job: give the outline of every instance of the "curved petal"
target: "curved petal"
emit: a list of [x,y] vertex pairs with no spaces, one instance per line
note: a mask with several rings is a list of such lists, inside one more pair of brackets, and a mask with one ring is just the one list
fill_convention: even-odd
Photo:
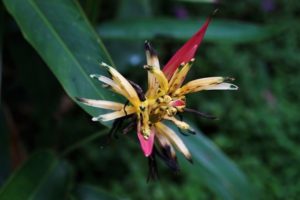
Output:
[[125,108],[126,112],[124,112],[124,109],[117,111],[112,112],[100,115],[96,117],[94,117],[93,116],[92,121],[99,121],[97,120],[106,121],[110,121],[124,116],[129,115],[135,112],[136,112],[135,108],[131,106],[128,106]]
[[77,97],[76,99],[81,102],[89,106],[105,109],[114,110],[121,110],[124,106],[124,104],[111,101],[101,100],[97,100],[82,98]]
[[175,71],[180,65],[182,63],[186,63],[190,61],[194,56],[199,46],[202,41],[209,24],[212,18],[208,18],[204,24],[197,33],[184,44],[173,56],[168,62],[163,69],[163,71],[168,79],[170,79]]
[[191,155],[189,151],[183,142],[180,138],[172,129],[160,122],[159,122],[155,124],[156,128],[157,128],[158,134],[163,134],[170,142],[174,144],[179,151],[184,155],[187,160],[192,161]]
[[129,83],[127,79],[120,74],[117,70],[110,66],[105,63],[102,62],[101,65],[102,66],[106,68],[111,75],[114,82],[123,90],[128,94],[128,99],[134,106],[138,107],[140,103],[139,97],[138,96],[135,90],[131,84]]
[[[155,51],[151,45],[148,41],[145,41],[145,49],[146,53],[147,65],[151,66],[156,69],[160,69],[160,66],[159,61],[157,55]],[[148,91],[146,92],[146,96],[149,98],[153,98],[156,94],[157,91],[159,87],[158,81],[157,83],[155,76],[152,73],[148,71]]]

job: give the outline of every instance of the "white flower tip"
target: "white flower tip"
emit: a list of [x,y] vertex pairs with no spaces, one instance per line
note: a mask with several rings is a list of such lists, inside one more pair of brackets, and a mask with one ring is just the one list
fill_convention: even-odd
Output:
[[100,65],[104,67],[109,67],[109,65],[103,62],[101,62]]
[[98,117],[94,117],[93,116],[92,121],[98,121],[100,119]]
[[95,78],[96,76],[96,74],[90,74],[91,79],[92,78]]
[[239,87],[233,84],[231,84],[230,87],[230,89],[234,90],[238,90],[239,88]]

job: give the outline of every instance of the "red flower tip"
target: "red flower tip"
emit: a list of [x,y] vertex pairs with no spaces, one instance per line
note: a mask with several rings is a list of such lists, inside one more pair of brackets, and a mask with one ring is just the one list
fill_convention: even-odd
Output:
[[184,106],[185,104],[186,103],[182,100],[178,99],[179,100],[175,100],[170,102],[170,106],[174,106],[175,107],[180,106]]
[[163,69],[163,71],[167,78],[170,79],[175,71],[179,67],[181,63],[185,63],[190,61],[194,56],[199,46],[202,41],[209,24],[212,18],[208,18],[204,24],[195,35],[186,42],[173,56],[168,62]]

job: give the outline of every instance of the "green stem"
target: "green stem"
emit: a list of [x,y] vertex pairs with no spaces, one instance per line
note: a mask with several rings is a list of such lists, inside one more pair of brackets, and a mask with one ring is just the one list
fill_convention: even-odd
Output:
[[84,139],[77,142],[65,149],[61,154],[62,157],[65,157],[66,156],[75,150],[95,140],[96,139],[97,139],[102,136],[104,136],[107,132],[106,130],[102,130],[102,131],[92,134]]

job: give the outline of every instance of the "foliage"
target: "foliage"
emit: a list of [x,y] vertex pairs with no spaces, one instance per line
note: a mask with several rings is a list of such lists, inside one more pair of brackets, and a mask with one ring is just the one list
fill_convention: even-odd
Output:
[[[247,198],[278,199],[295,199],[300,195],[299,170],[299,117],[298,107],[300,80],[299,60],[300,29],[297,25],[299,14],[300,3],[294,2],[249,0],[241,2],[222,1],[219,5],[219,13],[215,16],[206,41],[199,49],[191,78],[218,75],[235,77],[240,88],[239,92],[204,92],[190,97],[189,106],[218,116],[219,120],[211,121],[187,116],[199,129],[199,135],[185,138],[196,162],[192,165],[180,158],[181,172],[175,175],[166,169],[163,163],[159,163],[160,178],[158,182],[146,183],[147,161],[140,152],[135,134],[122,135],[108,144],[104,135],[108,130],[104,126],[91,122],[90,117],[71,100],[77,95],[92,98],[118,99],[87,76],[91,73],[104,73],[98,66],[99,61],[113,63],[94,29],[98,31],[116,66],[129,78],[144,86],[145,72],[141,67],[145,61],[142,45],[144,39],[149,39],[157,49],[163,64],[184,41],[201,26],[201,20],[214,11],[214,6],[206,1],[158,1],[136,0],[104,1],[90,0],[80,1],[81,5],[76,0],[3,0],[7,12],[0,6],[0,28],[0,52],[3,56],[2,82],[0,124],[0,199],[113,199],[117,198],[134,199],[241,199]],[[83,107],[91,115],[99,115],[99,110]],[[245,176],[229,158],[233,159],[246,175]],[[220,147],[228,157],[221,152]]]

